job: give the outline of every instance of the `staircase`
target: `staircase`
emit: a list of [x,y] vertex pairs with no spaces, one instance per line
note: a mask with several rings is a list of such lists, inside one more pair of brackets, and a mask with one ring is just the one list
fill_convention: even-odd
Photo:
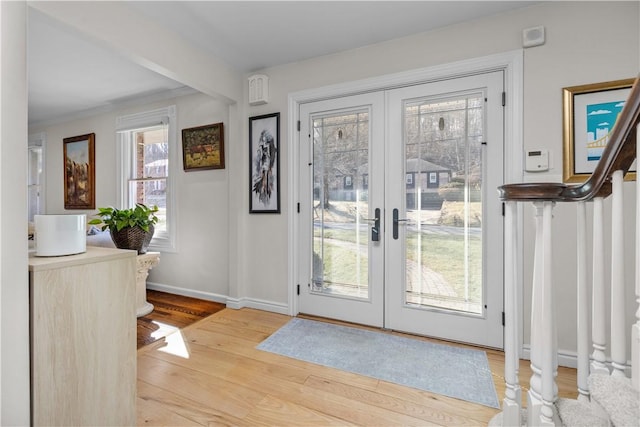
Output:
[[[635,82],[596,169],[586,182],[576,185],[557,183],[529,183],[504,185],[498,189],[505,204],[505,393],[501,412],[489,424],[497,426],[640,426],[640,186],[636,184],[635,285],[635,317],[630,329],[625,323],[625,289],[633,285],[624,281],[624,239],[629,237],[623,228],[623,180],[634,160],[640,157],[636,144],[640,118],[640,76]],[[552,212],[556,203],[574,203],[576,207],[577,241],[577,373],[578,399],[558,399],[555,379],[557,371],[556,304],[553,294],[553,278],[551,273],[552,247]],[[527,387],[526,408],[522,404],[522,389],[518,378],[519,308],[515,286],[518,277],[516,253],[517,241],[517,214],[519,204],[533,205],[535,211],[536,233],[532,290],[531,325],[531,366],[533,374]],[[605,278],[604,232],[605,228],[603,199],[611,197],[611,250],[610,265],[611,277]],[[590,234],[587,227],[586,203],[593,203],[593,218]],[[607,336],[606,302],[611,301],[609,310],[611,330]],[[591,234],[593,253],[587,256],[587,237]],[[587,266],[591,261],[593,275],[587,278]],[[629,341],[631,345],[631,363],[627,359]]]

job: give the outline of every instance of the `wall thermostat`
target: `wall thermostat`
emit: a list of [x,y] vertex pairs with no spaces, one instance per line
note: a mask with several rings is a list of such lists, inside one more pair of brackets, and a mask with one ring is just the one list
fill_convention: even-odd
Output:
[[528,172],[535,172],[548,171],[549,167],[548,150],[532,150],[526,152],[525,169]]

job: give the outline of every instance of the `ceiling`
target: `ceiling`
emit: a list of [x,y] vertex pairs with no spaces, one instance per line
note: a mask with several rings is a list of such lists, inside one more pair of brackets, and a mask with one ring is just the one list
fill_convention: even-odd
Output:
[[[131,1],[126,5],[178,34],[197,47],[213,55],[241,73],[247,73],[270,67],[343,51],[431,30],[531,5],[536,2],[514,1],[194,1]],[[28,8],[29,125],[53,123],[105,111],[126,104],[146,102],[192,92],[181,84],[131,62],[117,53],[93,43],[65,25],[34,9]]]

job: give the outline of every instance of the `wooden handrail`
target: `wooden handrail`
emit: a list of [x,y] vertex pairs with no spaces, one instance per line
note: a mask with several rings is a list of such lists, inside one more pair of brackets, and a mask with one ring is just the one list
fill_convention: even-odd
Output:
[[553,201],[566,202],[590,200],[595,197],[607,197],[611,192],[611,177],[614,171],[621,170],[626,174],[636,157],[636,128],[640,122],[640,75],[635,81],[632,87],[631,92],[614,126],[610,139],[603,152],[600,160],[591,176],[583,184],[570,185],[559,183],[527,183],[507,184],[498,188],[500,198],[504,201],[512,200],[517,201]]

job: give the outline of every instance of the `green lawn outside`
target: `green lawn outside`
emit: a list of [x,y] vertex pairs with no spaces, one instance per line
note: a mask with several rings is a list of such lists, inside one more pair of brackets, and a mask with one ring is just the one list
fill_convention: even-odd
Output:
[[[353,249],[325,240],[323,249],[324,270],[323,279],[325,282],[365,286],[368,284],[368,258],[362,255],[358,261],[358,253]],[[319,255],[321,250],[319,238],[315,242],[314,252]]]
[[[464,296],[465,279],[464,268],[464,235],[444,235],[422,232],[421,249],[420,253],[423,265],[440,274],[457,293],[460,298]],[[324,232],[324,256],[324,280],[336,283],[357,284],[357,253],[347,245],[333,244],[332,240],[352,243],[356,243],[356,233],[352,230],[331,229]],[[469,236],[469,294],[471,301],[481,301],[482,269],[482,244],[480,236]],[[418,261],[419,254],[416,249],[418,242],[418,233],[410,233],[406,241],[407,259],[413,261]],[[366,257],[361,257],[359,271],[362,284],[366,283],[368,263]],[[314,234],[316,245],[315,252],[319,253],[320,230],[316,229]],[[360,238],[361,242],[366,242],[367,236],[365,232],[361,232]]]

